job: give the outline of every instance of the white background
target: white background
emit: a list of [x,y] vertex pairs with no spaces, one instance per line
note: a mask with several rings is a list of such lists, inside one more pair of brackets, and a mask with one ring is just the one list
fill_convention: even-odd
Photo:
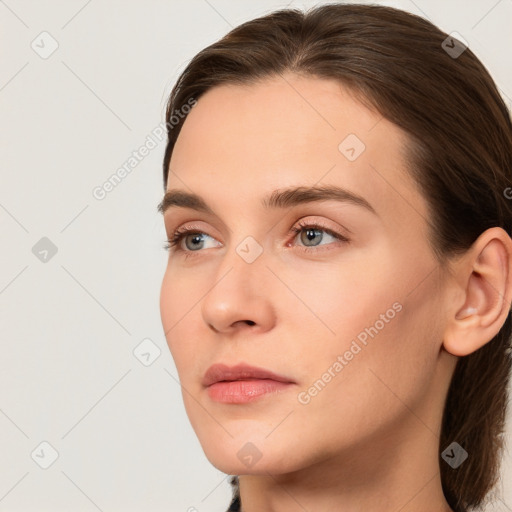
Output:
[[[42,511],[184,511],[226,511],[232,493],[225,475],[209,465],[185,415],[174,366],[164,338],[159,313],[160,285],[166,263],[163,222],[155,207],[163,194],[161,165],[165,143],[159,143],[103,201],[93,198],[92,190],[106,181],[163,121],[165,102],[175,80],[194,54],[244,21],[283,7],[309,7],[323,2],[226,0],[151,1],[91,0],[1,0],[0,5],[0,178],[0,222],[2,263],[0,267],[0,512]],[[512,93],[512,0],[443,1],[407,0],[384,3],[427,17],[446,32],[459,31],[493,75],[510,108]],[[512,456],[508,452],[503,468],[502,500],[491,510],[512,511]],[[162,353],[150,366],[144,366],[132,352],[147,337]],[[39,260],[31,250],[42,237],[48,237],[59,251],[45,263]],[[30,45],[51,49],[51,39],[40,35],[45,30],[59,43],[56,51],[44,60]],[[47,470],[37,465],[50,457],[50,450],[39,444],[46,440],[60,455]],[[512,426],[509,418],[507,439],[510,445]]]

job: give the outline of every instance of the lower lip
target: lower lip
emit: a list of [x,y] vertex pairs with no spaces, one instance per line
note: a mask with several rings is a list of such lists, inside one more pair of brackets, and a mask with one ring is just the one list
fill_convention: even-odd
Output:
[[280,382],[269,379],[257,379],[253,380],[223,381],[212,384],[207,389],[209,397],[216,402],[227,403],[247,403],[266,395],[279,392],[291,386],[291,383]]

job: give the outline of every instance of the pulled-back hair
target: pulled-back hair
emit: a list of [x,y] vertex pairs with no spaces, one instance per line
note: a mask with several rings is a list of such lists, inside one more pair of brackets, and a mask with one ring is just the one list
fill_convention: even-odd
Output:
[[[511,196],[506,192],[512,184],[512,126],[509,112],[490,74],[470,49],[463,46],[425,19],[391,7],[377,5],[329,4],[303,11],[292,9],[280,10],[242,24],[197,54],[182,73],[172,91],[167,106],[168,140],[163,163],[164,185],[166,189],[171,155],[186,116],[181,116],[178,123],[170,124],[172,113],[218,84],[249,84],[289,72],[311,77],[335,79],[351,89],[364,104],[404,130],[409,138],[407,153],[408,169],[426,199],[429,209],[429,242],[440,265],[451,256],[466,251],[484,230],[498,225],[511,234],[512,222]],[[458,360],[450,385],[444,409],[439,442],[439,460],[443,492],[450,507],[457,512],[483,506],[498,481],[503,449],[511,362],[510,336],[512,327],[510,313],[499,333],[478,350]],[[454,440],[470,454],[461,465],[454,469],[442,459],[441,454]],[[237,481],[234,477],[235,495],[239,493]]]

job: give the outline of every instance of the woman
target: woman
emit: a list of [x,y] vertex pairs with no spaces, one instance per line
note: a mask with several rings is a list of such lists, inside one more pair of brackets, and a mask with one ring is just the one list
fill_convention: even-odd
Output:
[[281,10],[243,24],[195,56],[181,75],[170,96],[167,111],[168,141],[163,164],[165,197],[158,207],[164,215],[170,253],[161,291],[161,319],[180,378],[186,411],[208,460],[221,471],[233,475],[234,496],[229,510],[258,511],[344,510],[461,511],[484,505],[499,476],[510,369],[512,229],[512,128],[509,113],[491,77],[468,47],[421,18],[387,6],[323,5],[309,11]]

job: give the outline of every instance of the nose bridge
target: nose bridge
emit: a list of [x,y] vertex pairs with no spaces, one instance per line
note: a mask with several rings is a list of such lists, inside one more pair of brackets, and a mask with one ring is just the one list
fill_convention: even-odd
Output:
[[239,242],[229,247],[216,270],[216,274],[211,286],[202,303],[202,314],[205,321],[219,331],[229,328],[235,321],[250,321],[258,324],[265,323],[265,319],[270,311],[270,296],[267,283],[269,271],[266,267],[267,259],[262,245],[253,236],[247,236]]
[[219,267],[215,282],[226,279],[230,281],[236,280],[235,287],[243,286],[246,292],[252,290],[256,293],[265,280],[264,272],[268,272],[265,265],[267,260],[264,249],[262,244],[252,236],[248,235],[239,242],[231,245],[225,255]]

